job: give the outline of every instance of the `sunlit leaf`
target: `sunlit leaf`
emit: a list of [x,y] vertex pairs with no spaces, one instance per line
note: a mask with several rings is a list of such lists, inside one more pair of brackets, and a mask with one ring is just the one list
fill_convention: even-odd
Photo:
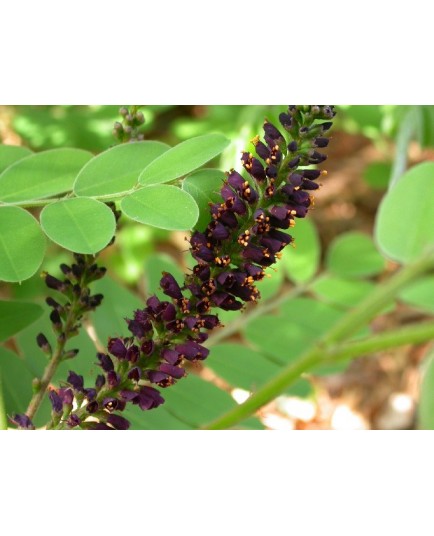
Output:
[[136,221],[156,227],[169,230],[187,230],[193,228],[198,219],[199,211],[196,203],[190,194],[174,186],[162,185],[156,185],[141,189],[123,199],[121,203],[121,208],[125,215]]
[[142,170],[158,157],[170,149],[169,145],[156,141],[144,141],[119,145],[111,148],[98,155],[88,162],[79,173],[74,184],[74,191],[77,196],[98,196],[114,194],[132,189],[138,182],[138,178]]
[[11,301],[0,301],[0,341],[4,341],[13,335],[17,333],[38,319],[43,314],[43,310],[38,304],[30,303]]
[[290,247],[284,248],[282,259],[282,265],[290,279],[298,283],[306,283],[314,276],[318,269],[320,257],[320,244],[317,230],[314,223],[309,219],[297,220],[296,226],[290,230],[290,234],[295,238],[295,248]]
[[96,253],[103,249],[110,241],[114,234],[116,226],[114,214],[105,204],[91,198],[71,198],[47,205],[43,210],[40,217],[43,230],[52,241],[71,251],[88,254]]
[[71,191],[76,176],[80,169],[92,158],[92,154],[84,150],[71,148],[59,148],[30,155],[9,166],[0,176],[0,200],[10,203],[14,202],[45,198],[65,192]]
[[182,183],[182,188],[194,198],[199,208],[199,218],[195,228],[203,231],[210,220],[210,210],[209,203],[221,202],[220,190],[225,176],[222,171],[210,169],[202,169],[193,173],[184,179]]
[[11,282],[20,282],[32,276],[38,269],[41,264],[45,254],[46,244],[46,240],[36,219],[27,211],[19,207],[8,206],[0,207],[0,280]]
[[331,245],[328,251],[326,259],[326,265],[329,271],[335,275],[344,278],[356,278],[373,276],[381,273],[385,267],[385,261],[376,248],[370,236],[359,232],[349,232],[336,238]]
[[423,277],[413,282],[402,290],[399,295],[400,299],[412,306],[434,314],[434,276],[426,276],[428,277]]
[[206,134],[183,142],[166,152],[147,166],[141,174],[139,180],[142,185],[158,184],[168,182],[187,174],[203,165],[222,152],[230,142],[227,138],[220,134]]
[[0,174],[8,167],[19,160],[23,159],[23,158],[32,154],[31,150],[27,148],[22,146],[6,145],[0,144]]
[[32,396],[32,375],[25,362],[15,354],[4,348],[0,347],[0,383],[2,387],[6,411],[9,416],[15,413],[24,413],[29,402]]
[[384,254],[394,260],[404,264],[415,260],[422,255],[425,251],[434,246],[434,162],[425,162],[414,167],[404,174],[394,188],[388,191],[381,204],[377,216],[375,234],[378,243]]

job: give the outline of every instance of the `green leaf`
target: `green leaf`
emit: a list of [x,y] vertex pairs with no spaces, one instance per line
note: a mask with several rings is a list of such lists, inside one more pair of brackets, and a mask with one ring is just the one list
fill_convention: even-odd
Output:
[[312,285],[312,289],[317,296],[332,305],[341,306],[347,308],[351,308],[364,299],[374,287],[373,283],[367,281],[349,280],[328,275],[324,275],[316,280]]
[[20,146],[6,145],[0,145],[0,174],[8,167],[19,160],[23,159],[23,158],[32,154],[31,150],[25,147]]
[[182,183],[182,189],[189,193],[195,200],[199,208],[199,218],[195,228],[203,231],[211,219],[209,203],[215,203],[221,201],[220,191],[225,175],[222,171],[211,169],[201,169],[191,174],[184,179]]
[[114,194],[132,189],[137,184],[140,172],[154,160],[170,149],[167,144],[156,141],[143,141],[133,143],[118,145],[98,155],[88,162],[79,173],[74,184],[74,191],[77,196],[100,196]]
[[345,278],[355,278],[375,276],[381,273],[385,267],[385,261],[376,248],[370,236],[359,232],[349,232],[335,239],[329,248],[326,260],[326,265],[329,271],[337,276]]
[[67,249],[77,253],[92,254],[99,252],[109,243],[115,233],[116,223],[113,212],[103,203],[93,199],[82,197],[84,198],[72,198],[50,204],[43,209],[40,218],[43,230],[52,241]]
[[282,264],[289,278],[297,283],[306,283],[315,275],[318,269],[320,258],[320,244],[317,230],[313,222],[308,219],[297,220],[296,226],[290,230],[290,234],[295,238],[295,249],[288,247],[283,250],[282,260]]
[[264,354],[278,364],[284,365],[296,359],[302,352],[306,350],[340,319],[344,313],[329,305],[307,298],[290,299],[282,305],[279,314],[263,316],[250,322],[245,329],[245,334],[248,340]]
[[400,292],[399,297],[400,299],[410,305],[428,312],[434,313],[434,276],[430,276],[426,277],[423,277],[409,285]]
[[383,190],[387,189],[391,175],[392,171],[392,167],[391,163],[385,162],[374,162],[365,167],[363,174],[364,181],[373,189],[378,190]]
[[[229,394],[210,383],[193,374],[189,374],[189,376],[179,381],[175,385],[164,391],[163,396],[166,401],[164,406],[166,410],[189,426],[199,428],[214,420],[219,416],[233,408],[235,403]],[[256,418],[250,418],[239,425],[240,427],[255,428],[261,427]]]
[[416,260],[428,249],[434,245],[434,162],[425,162],[414,167],[404,174],[394,188],[388,191],[381,204],[377,214],[375,234],[377,242],[385,255],[394,260],[404,264]]
[[242,388],[248,391],[255,391],[281,370],[279,366],[260,353],[246,346],[238,344],[221,344],[213,347],[211,351],[210,357],[206,364],[210,368],[223,379],[233,386]]
[[181,143],[168,151],[155,160],[148,166],[144,169],[139,178],[139,182],[143,185],[147,185],[163,183],[171,181],[185,175],[198,168],[222,152],[228,145],[231,142],[221,134],[209,134],[193,138]]
[[76,176],[80,169],[92,158],[92,154],[84,150],[71,148],[60,148],[33,154],[20,160],[5,170],[0,176],[0,200],[10,203],[45,198],[66,192],[71,191]]
[[31,303],[8,301],[0,301],[0,341],[4,341],[8,339],[13,335],[19,332],[27,326],[31,324],[39,318],[43,314],[43,310],[38,304]]
[[26,365],[26,363],[15,354],[10,351],[0,347],[0,383],[2,386],[4,401],[6,408],[6,412],[9,416],[14,413],[24,413],[32,396],[32,381],[33,377]]
[[154,186],[143,188],[132,194],[122,199],[121,208],[125,215],[134,220],[146,224],[163,229],[172,230],[188,230],[193,228],[198,219],[199,211],[195,201],[190,194],[174,186],[162,185]]
[[130,421],[132,430],[192,430],[193,427],[172,414],[166,409],[164,405],[155,410],[143,411],[137,406],[135,406],[128,404],[122,415]]
[[418,428],[425,430],[434,430],[434,352],[431,352],[427,358],[423,365],[423,372],[418,409]]
[[46,241],[38,223],[34,217],[25,210],[19,207],[0,207],[0,280],[11,282],[19,282],[29,278],[37,271],[43,260],[46,248]]

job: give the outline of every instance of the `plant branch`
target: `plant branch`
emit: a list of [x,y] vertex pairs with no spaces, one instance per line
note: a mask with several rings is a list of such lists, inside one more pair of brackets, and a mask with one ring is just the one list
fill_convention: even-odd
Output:
[[[378,287],[359,305],[332,328],[324,337],[305,352],[296,362],[289,365],[242,404],[234,408],[205,427],[207,429],[222,429],[229,428],[248,417],[261,407],[279,395],[303,373],[325,361],[329,362],[337,358],[341,359],[361,355],[355,352],[374,351],[375,346],[370,346],[369,341],[363,341],[364,345],[355,350],[353,346],[350,354],[339,347],[336,350],[335,345],[351,336],[383,309],[398,293],[404,287],[419,276],[434,269],[434,256],[432,253],[403,268],[383,285]],[[383,345],[394,342],[393,335],[388,334],[380,341]],[[418,334],[417,342],[421,342],[423,330]],[[427,332],[428,340],[432,338],[430,328]],[[406,334],[405,329],[399,332]],[[400,344],[404,344],[401,339]]]
[[[68,341],[67,337],[58,336],[57,341],[57,345],[45,370],[39,384],[38,389],[34,394],[30,402],[26,412],[26,415],[32,420],[40,406],[48,388],[57,369],[63,358],[65,346]],[[67,315],[63,333],[68,333],[76,324],[82,313],[77,307],[77,299],[71,303],[71,307]]]
[[331,348],[323,358],[328,362],[335,362],[358,357],[403,346],[407,344],[420,344],[434,340],[434,322],[427,322],[420,325],[406,327],[371,336],[365,339],[348,343]]
[[42,376],[37,385],[26,412],[26,416],[31,421],[39,408],[56,371],[60,363],[65,359],[74,357],[79,350],[72,350],[66,351],[65,347],[68,341],[77,334],[81,326],[80,321],[85,313],[95,309],[101,302],[102,294],[90,295],[89,283],[103,277],[106,269],[99,267],[94,263],[95,259],[93,255],[74,254],[76,262],[71,267],[64,264],[61,265],[62,272],[66,275],[65,281],[61,281],[46,273],[44,274],[46,283],[49,288],[56,290],[67,297],[67,303],[62,306],[50,297],[46,301],[53,309],[50,317],[56,337],[56,345],[53,350],[46,337],[42,333],[38,335],[37,342],[40,347],[50,358]]

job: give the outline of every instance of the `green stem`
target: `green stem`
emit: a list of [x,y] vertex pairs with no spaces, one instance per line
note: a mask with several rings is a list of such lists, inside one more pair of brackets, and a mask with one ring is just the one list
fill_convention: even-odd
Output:
[[[68,336],[83,313],[79,303],[81,296],[75,296],[71,301],[69,310],[67,314],[61,335],[57,337],[57,344],[55,349],[45,370],[38,386],[38,390],[34,393],[26,411],[26,415],[32,420],[39,408],[55,373],[64,356],[64,350],[70,336]],[[85,270],[78,282],[79,287],[84,284],[87,274]]]
[[326,362],[336,362],[376,353],[377,352],[388,350],[409,344],[419,344],[434,340],[434,322],[427,322],[420,325],[406,327],[371,336],[365,339],[344,344],[330,349],[325,356]]
[[7,430],[8,428],[8,423],[5,404],[4,399],[3,388],[1,371],[0,373],[0,430]]
[[383,308],[391,303],[402,289],[421,275],[434,270],[434,253],[430,252],[416,261],[404,267],[395,274],[386,282],[378,285],[375,288],[363,301],[332,328],[325,336],[322,340],[322,344],[329,346],[335,343],[343,341],[355,333],[378,314]]
[[[342,354],[345,358],[361,354],[346,354],[350,350],[335,347],[335,345],[351,336],[383,309],[398,293],[404,287],[419,276],[434,269],[434,256],[432,253],[403,268],[382,285],[375,288],[366,299],[332,328],[323,338],[310,348],[295,362],[287,366],[276,376],[250,397],[247,401],[233,409],[204,428],[211,429],[225,429],[233,426],[248,417],[261,407],[271,401],[280,394],[304,372],[325,361],[329,362]],[[363,348],[356,348],[357,352],[373,351],[375,346],[369,346],[369,340],[365,340]],[[393,335],[387,334],[381,344],[393,343]],[[418,335],[420,343],[421,332]],[[432,335],[429,328],[428,335]],[[405,333],[404,329],[399,333]],[[400,344],[404,344],[401,339]],[[353,347],[352,352],[356,352]]]
[[[71,198],[71,196],[69,195],[61,197],[56,198],[40,199],[7,203],[1,202],[0,206],[16,206],[25,208],[29,208],[41,206],[45,206],[56,202]],[[122,198],[135,192],[142,185],[138,184],[133,188],[122,192],[118,192],[114,194],[110,194],[94,196],[87,196],[91,198],[102,201],[108,201],[117,199]]]

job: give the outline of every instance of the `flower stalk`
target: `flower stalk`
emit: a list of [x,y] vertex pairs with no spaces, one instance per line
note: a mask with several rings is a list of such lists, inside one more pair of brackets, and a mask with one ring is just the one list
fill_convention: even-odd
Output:
[[32,428],[31,421],[35,416],[49,387],[57,368],[62,361],[73,358],[77,355],[78,349],[67,350],[66,346],[70,339],[77,335],[83,315],[99,306],[103,298],[101,294],[91,295],[89,288],[90,283],[104,276],[106,269],[96,266],[93,255],[86,255],[74,254],[76,262],[69,266],[65,264],[60,265],[66,278],[60,280],[46,273],[43,274],[47,287],[60,293],[67,299],[64,306],[51,297],[47,298],[46,302],[52,309],[50,316],[53,331],[56,337],[55,345],[53,349],[44,333],[37,334],[36,343],[48,357],[49,361],[41,378],[36,380],[33,385],[34,393],[32,398],[24,415],[15,415],[10,419],[21,428]]
[[[309,166],[322,163],[327,157],[320,151],[328,145],[328,133],[334,113],[333,106],[291,106],[279,118],[287,139],[278,128],[266,121],[264,125],[264,142],[257,137],[252,140],[258,158],[244,151],[241,160],[248,179],[233,169],[228,173],[221,189],[222,201],[210,206],[211,221],[206,228],[196,230],[190,238],[191,253],[197,263],[185,280],[181,287],[170,273],[164,273],[159,285],[170,300],[162,301],[155,296],[149,298],[144,309],[137,310],[132,318],[126,320],[131,337],[109,339],[106,353],[97,353],[98,364],[102,370],[95,383],[95,387],[85,389],[82,377],[72,372],[68,377],[68,404],[52,395],[53,410],[59,417],[53,427],[60,428],[109,429],[127,429],[129,422],[120,414],[129,403],[137,405],[143,410],[153,409],[164,403],[164,398],[156,387],[167,388],[185,375],[184,362],[202,361],[210,354],[205,345],[209,331],[220,325],[219,317],[212,313],[212,309],[239,310],[248,302],[255,302],[261,297],[255,283],[265,276],[264,269],[276,262],[283,248],[293,241],[287,230],[294,226],[297,218],[304,218],[313,202],[312,191],[320,187],[316,180],[326,173]],[[77,404],[72,411],[72,398]]]

